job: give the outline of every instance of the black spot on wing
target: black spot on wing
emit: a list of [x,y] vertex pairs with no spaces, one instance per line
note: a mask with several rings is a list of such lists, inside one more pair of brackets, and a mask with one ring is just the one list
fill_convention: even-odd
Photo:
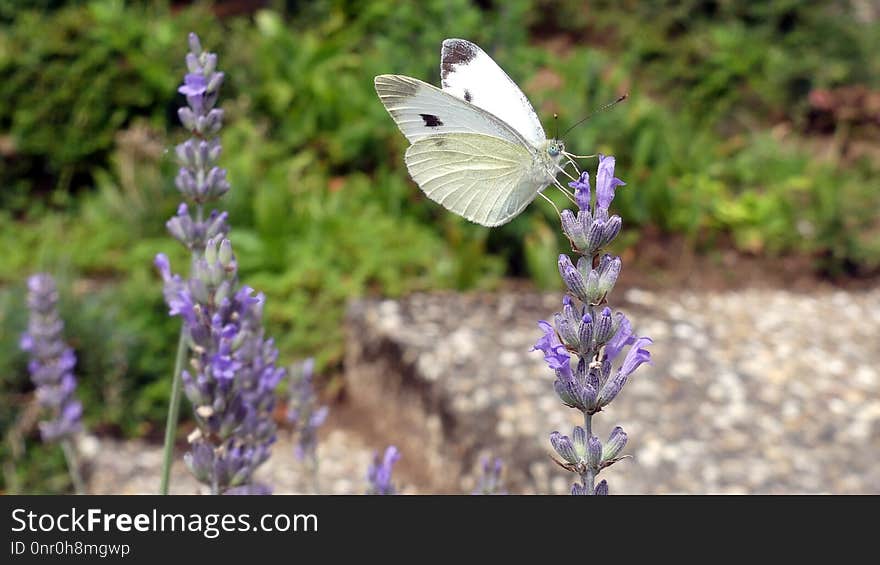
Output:
[[441,79],[445,79],[448,74],[452,72],[457,65],[462,64],[466,64],[475,58],[478,53],[478,48],[473,44],[467,41],[459,39],[448,39],[443,42],[441,53]]
[[471,92],[467,89],[465,89],[464,92],[464,99],[468,102],[472,102],[472,96]]
[[443,122],[439,118],[438,116],[430,114],[419,114],[422,118],[426,127],[435,127],[442,126]]

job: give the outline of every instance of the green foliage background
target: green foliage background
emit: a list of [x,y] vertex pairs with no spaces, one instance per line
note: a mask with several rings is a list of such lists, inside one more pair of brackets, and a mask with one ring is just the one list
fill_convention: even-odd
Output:
[[598,115],[566,137],[567,147],[582,153],[615,153],[619,175],[629,183],[614,203],[630,228],[650,225],[685,236],[698,248],[708,249],[724,235],[742,250],[767,254],[800,253],[814,258],[817,269],[829,272],[871,271],[880,264],[877,163],[836,149],[856,140],[878,141],[876,129],[841,128],[819,137],[810,130],[810,91],[858,84],[876,89],[880,80],[880,25],[856,15],[849,4],[785,0],[757,3],[718,0],[591,2],[429,0],[425,2],[273,2],[273,8],[219,19],[211,2],[172,7],[164,2],[34,0],[0,8],[0,311],[0,428],[8,432],[1,456],[27,459],[27,464],[5,469],[6,489],[57,490],[60,458],[49,449],[17,449],[14,436],[30,386],[16,340],[24,327],[23,280],[30,272],[47,269],[62,280],[67,333],[80,359],[78,373],[90,427],[127,434],[149,434],[165,412],[177,323],[167,317],[152,259],[157,252],[167,252],[178,267],[186,263],[185,253],[165,234],[164,223],[180,201],[173,186],[174,164],[166,151],[185,136],[175,119],[187,32],[196,30],[207,48],[217,52],[227,77],[221,101],[228,115],[222,139],[232,190],[221,205],[229,211],[243,280],[268,295],[267,322],[285,361],[315,354],[323,368],[341,360],[343,312],[347,299],[373,294],[395,296],[416,290],[494,288],[503,275],[528,276],[541,288],[555,285],[555,254],[563,248],[552,209],[539,202],[513,223],[493,231],[461,221],[425,200],[408,178],[401,159],[406,143],[374,95],[371,77],[381,73],[409,74],[437,84],[439,45],[445,37],[465,37],[483,46],[526,91],[550,132],[553,112],[564,127],[625,91],[631,95],[624,106]]

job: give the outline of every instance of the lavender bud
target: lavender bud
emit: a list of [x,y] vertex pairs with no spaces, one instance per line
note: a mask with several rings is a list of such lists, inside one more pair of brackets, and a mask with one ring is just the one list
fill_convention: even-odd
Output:
[[588,494],[587,489],[582,485],[578,483],[573,483],[571,490],[571,495],[579,496]]
[[217,262],[218,256],[218,251],[217,247],[219,242],[215,239],[210,239],[212,240],[208,240],[204,253],[204,259],[207,265],[212,265]]
[[602,235],[602,245],[603,247],[609,244],[618,234],[621,228],[622,221],[620,217],[616,215],[612,216],[605,222]]
[[570,347],[578,348],[579,343],[577,326],[574,325],[564,313],[557,313],[554,315],[555,329],[563,343]]
[[573,430],[572,441],[574,449],[579,459],[585,459],[587,452],[587,443],[588,441],[586,431],[580,426],[575,426]]
[[608,495],[609,491],[607,481],[603,479],[596,487],[594,491],[595,495],[604,496]]
[[196,73],[201,70],[201,66],[197,54],[192,53],[188,53],[185,58],[187,69],[189,73]]
[[220,264],[226,269],[233,265],[234,257],[230,240],[224,238],[222,239],[218,253],[218,259]]
[[601,313],[595,329],[594,338],[597,345],[604,345],[612,336],[613,324],[612,313],[610,307],[605,307]]
[[586,286],[582,275],[571,262],[570,258],[564,254],[560,254],[558,261],[559,271],[567,287],[572,294],[583,302],[587,302]]
[[599,290],[599,282],[600,284],[599,273],[595,270],[591,270],[586,279],[586,294],[589,304],[597,304],[601,299],[603,295]]
[[587,234],[587,242],[586,249],[589,255],[600,249],[603,243],[604,235],[604,230],[605,222],[594,219]]
[[571,381],[564,381],[557,378],[553,384],[555,391],[564,404],[569,407],[576,408],[580,406],[582,402],[579,395],[573,390]]
[[602,452],[602,446],[600,440],[595,436],[590,436],[587,442],[587,457],[586,459],[588,467],[595,470],[599,468]]
[[597,286],[597,294],[600,298],[604,297],[611,292],[618,278],[621,268],[621,261],[619,257],[612,258],[606,254],[603,258],[598,270],[599,278]]
[[185,129],[192,131],[196,130],[196,117],[192,110],[187,107],[183,107],[178,110],[178,117],[181,123]]
[[625,446],[627,441],[627,435],[619,425],[613,429],[608,440],[603,448],[602,455],[602,462],[607,463],[616,459]]
[[610,403],[620,392],[627,381],[628,375],[619,370],[614,376],[614,377],[607,380],[602,389],[599,395],[598,402],[600,407],[603,407]]
[[206,92],[210,93],[214,93],[218,91],[223,82],[224,78],[224,73],[220,72],[211,74],[210,78],[206,88]]
[[586,235],[583,229],[582,225],[571,211],[566,209],[561,212],[561,223],[564,233],[577,249],[582,249],[586,247],[587,242]]
[[[188,34],[188,44],[190,53],[196,56],[200,55],[202,52],[202,47],[200,41],[198,37],[193,31]],[[189,72],[195,72],[193,69]]]
[[585,314],[582,319],[579,327],[578,340],[580,345],[579,350],[582,354],[588,354],[592,347],[594,326],[592,318],[589,314]]
[[201,61],[202,73],[207,76],[213,75],[216,69],[217,62],[217,58],[216,54],[210,53],[203,53],[201,57]]
[[577,389],[578,395],[578,401],[576,407],[589,413],[593,413],[596,409],[597,391],[595,387],[589,384],[579,384]]
[[559,433],[560,432],[553,432],[550,436],[550,442],[556,452],[566,461],[573,464],[577,464],[580,459],[576,453],[573,445],[569,437]]
[[393,466],[401,457],[400,453],[395,446],[389,446],[386,450],[383,457],[380,458],[378,451],[374,456],[374,460],[368,470],[367,477],[369,485],[367,494],[384,495],[392,495],[396,493],[396,489],[391,481],[392,477]]
[[204,118],[200,125],[199,130],[202,134],[207,136],[214,135],[219,132],[223,123],[224,111],[221,109],[212,109]]

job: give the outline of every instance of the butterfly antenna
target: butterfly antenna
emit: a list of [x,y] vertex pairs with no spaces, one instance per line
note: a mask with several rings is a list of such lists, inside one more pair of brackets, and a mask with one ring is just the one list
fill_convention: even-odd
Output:
[[559,127],[558,118],[558,114],[554,112],[553,118],[554,116],[555,131],[554,135],[554,139],[559,139],[558,135]]
[[628,92],[618,97],[616,100],[615,100],[602,106],[593,112],[592,112],[569,128],[563,133],[563,137],[576,127],[580,125],[592,117],[596,114],[607,110],[613,107],[628,98]]

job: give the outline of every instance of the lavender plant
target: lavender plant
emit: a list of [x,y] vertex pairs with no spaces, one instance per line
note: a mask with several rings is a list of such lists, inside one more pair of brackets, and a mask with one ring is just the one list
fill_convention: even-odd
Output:
[[476,487],[471,494],[476,495],[503,495],[508,493],[504,489],[501,478],[503,467],[503,461],[499,458],[491,459],[488,457],[481,458],[481,473]]
[[[216,165],[221,149],[217,135],[222,125],[223,111],[215,106],[224,74],[216,71],[217,55],[203,51],[197,36],[190,33],[186,62],[188,71],[179,90],[186,98],[188,104],[177,112],[181,122],[191,133],[191,138],[177,146],[176,153],[180,166],[175,183],[186,200],[167,224],[168,231],[192,252],[192,259],[189,279],[172,273],[168,258],[162,253],[154,259],[164,281],[164,294],[170,315],[180,317],[183,323],[169,410],[161,493],[166,494],[181,388],[192,404],[197,428],[189,437],[190,448],[183,458],[196,479],[210,487],[212,494],[265,492],[268,487],[252,484],[253,472],[268,458],[277,431],[272,416],[275,403],[274,391],[286,372],[276,366],[278,352],[273,342],[265,336],[262,324],[264,296],[238,282],[237,265],[228,233],[227,213],[215,210],[205,217],[204,205],[219,198],[230,189],[225,170]],[[189,369],[182,369],[187,357]]]
[[368,489],[366,494],[377,495],[394,495],[398,491],[392,482],[392,474],[395,463],[400,459],[401,455],[398,449],[393,445],[387,447],[384,453],[381,457],[377,451],[374,455],[374,459],[367,471]]
[[329,410],[327,406],[318,406],[313,384],[314,366],[314,359],[309,358],[298,367],[291,370],[287,419],[294,427],[295,441],[295,457],[308,465],[311,478],[313,491],[317,493],[320,489],[319,478],[319,462],[317,452],[317,430],[326,420]]
[[606,302],[621,270],[621,258],[600,253],[618,234],[622,223],[619,216],[608,214],[617,187],[626,184],[614,176],[615,158],[599,154],[595,198],[592,193],[587,171],[568,186],[575,189],[575,200],[579,210],[575,213],[565,209],[561,214],[562,229],[570,241],[574,253],[580,256],[575,264],[566,253],[559,256],[559,272],[567,288],[561,311],[554,314],[554,323],[539,321],[543,335],[532,349],[542,351],[546,362],[555,373],[554,389],[564,405],[582,411],[585,426],[575,426],[570,436],[554,431],[550,436],[551,445],[563,461],[558,463],[581,478],[570,490],[573,495],[608,494],[607,481],[595,484],[598,473],[619,460],[628,437],[621,427],[615,427],[604,444],[592,431],[592,417],[616,398],[629,378],[640,365],[651,360],[646,346],[652,342],[651,338],[635,336],[629,321],[622,312],[614,313]]
[[31,378],[36,388],[36,401],[51,414],[51,419],[40,422],[39,427],[42,440],[47,443],[56,442],[60,444],[64,452],[70,476],[76,492],[80,494],[85,492],[84,484],[81,476],[73,437],[82,429],[82,405],[75,397],[76,381],[73,371],[76,364],[76,357],[73,350],[63,340],[63,322],[57,310],[58,292],[53,278],[47,274],[35,274],[28,279],[28,291],[27,302],[30,313],[27,331],[21,337],[20,346],[30,357],[28,367]]

